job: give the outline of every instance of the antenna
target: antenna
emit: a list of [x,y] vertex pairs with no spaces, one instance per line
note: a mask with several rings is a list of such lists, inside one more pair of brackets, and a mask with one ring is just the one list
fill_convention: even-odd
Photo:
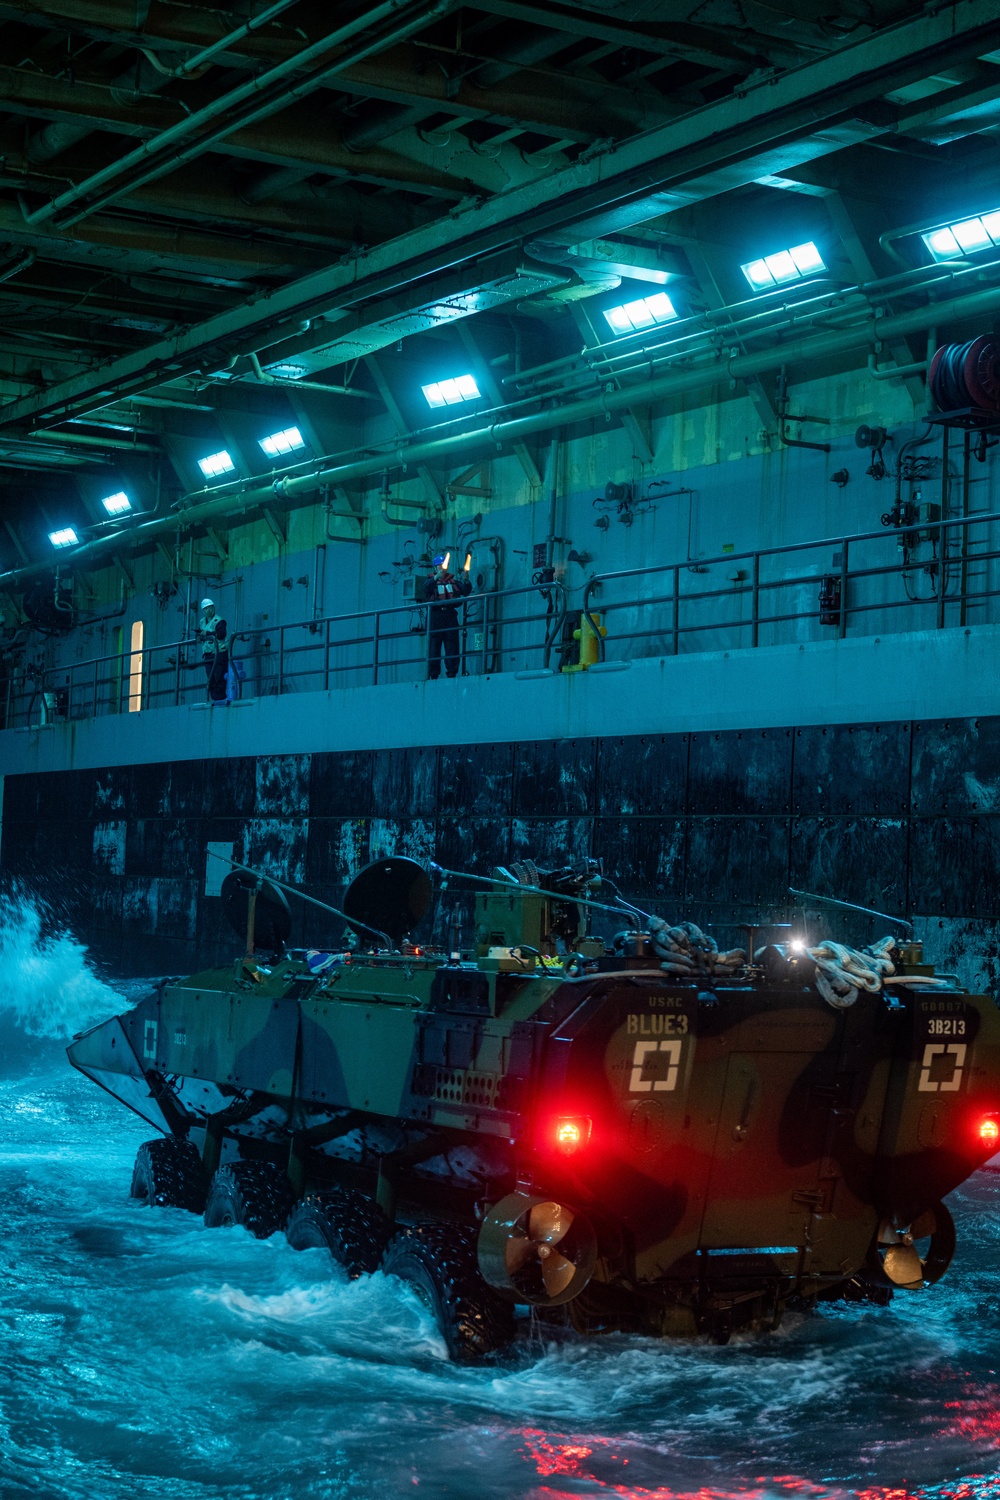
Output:
[[445,888],[449,879],[461,879],[501,889],[539,895],[558,901],[576,904],[611,913],[620,917],[640,916],[648,921],[651,915],[629,904],[613,906],[567,892],[551,891],[536,885],[518,881],[508,873],[504,876],[481,876],[469,872],[450,870],[430,861],[427,867],[431,874],[442,877]]
[[912,936],[914,929],[913,923],[903,918],[891,915],[838,899],[799,890],[789,887],[789,893],[801,902],[811,901],[879,918],[893,925],[905,927]]

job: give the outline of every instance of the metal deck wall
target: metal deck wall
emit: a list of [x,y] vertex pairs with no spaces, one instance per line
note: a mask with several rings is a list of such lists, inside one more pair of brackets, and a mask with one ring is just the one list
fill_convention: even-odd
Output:
[[[599,855],[624,890],[663,915],[711,924],[721,943],[739,940],[738,923],[783,915],[789,884],[895,913],[913,912],[938,966],[958,970],[969,985],[1000,990],[1000,722],[1000,717],[910,724],[848,725],[238,758],[6,777],[0,874],[45,898],[114,972],[162,974],[230,958],[237,948],[215,897],[204,896],[206,843],[232,841],[239,856],[336,903],[352,874],[369,859],[394,851],[484,873],[497,862],[530,855],[543,864],[585,854]],[[829,932],[864,941],[884,925],[830,916]],[[340,925],[307,917],[309,942],[332,941]],[[306,937],[297,903],[297,940]]]

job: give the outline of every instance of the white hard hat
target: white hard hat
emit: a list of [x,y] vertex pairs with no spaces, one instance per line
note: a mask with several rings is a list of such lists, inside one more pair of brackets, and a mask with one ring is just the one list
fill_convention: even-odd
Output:
[[200,607],[203,611],[207,609],[214,608],[214,602],[211,598],[206,598],[201,601]]

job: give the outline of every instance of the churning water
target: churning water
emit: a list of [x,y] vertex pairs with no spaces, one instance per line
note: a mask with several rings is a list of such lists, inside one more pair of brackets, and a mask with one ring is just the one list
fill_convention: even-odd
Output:
[[527,1340],[502,1366],[477,1370],[456,1369],[417,1301],[381,1274],[349,1284],[332,1275],[319,1250],[296,1254],[280,1237],[257,1243],[243,1230],[206,1230],[189,1214],[145,1208],[127,1199],[133,1154],[149,1128],[68,1068],[57,1036],[124,1005],[88,968],[83,949],[68,935],[46,937],[37,915],[14,902],[0,912],[0,1024],[6,1046],[0,1088],[0,1498],[8,1500],[364,1500],[399,1496],[552,1499],[604,1495],[647,1500],[785,1500],[789,1497],[876,1500],[1000,1500],[1000,1338],[1000,1177],[982,1173],[952,1199],[961,1237],[957,1261],[943,1286],[879,1311],[846,1306],[790,1321],[775,1335],[734,1341],[726,1348],[631,1338]]

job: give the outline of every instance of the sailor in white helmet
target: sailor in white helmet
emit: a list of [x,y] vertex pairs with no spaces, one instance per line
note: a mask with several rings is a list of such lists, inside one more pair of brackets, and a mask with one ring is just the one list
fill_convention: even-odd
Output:
[[217,614],[214,601],[209,597],[201,601],[201,621],[197,634],[202,644],[202,654],[206,672],[209,702],[224,703],[227,698],[227,674],[229,667],[229,642],[226,621]]

